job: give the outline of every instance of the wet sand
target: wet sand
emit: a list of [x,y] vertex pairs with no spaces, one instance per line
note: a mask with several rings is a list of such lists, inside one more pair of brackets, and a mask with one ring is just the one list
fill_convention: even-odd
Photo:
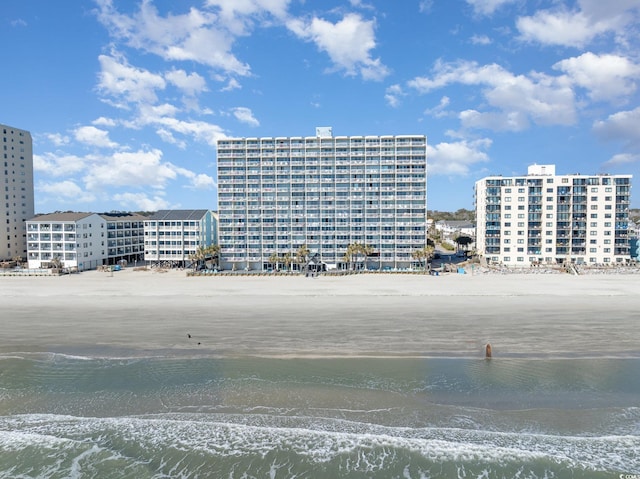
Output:
[[126,271],[110,273],[92,271],[63,277],[0,277],[2,338],[0,353],[25,352],[57,352],[92,356],[201,354],[227,356],[382,356],[417,357],[426,356],[483,357],[486,343],[492,343],[493,357],[640,357],[640,328],[636,327],[640,314],[640,275],[448,275],[436,277],[419,275],[360,275],[308,278],[297,276],[187,277],[185,272]]

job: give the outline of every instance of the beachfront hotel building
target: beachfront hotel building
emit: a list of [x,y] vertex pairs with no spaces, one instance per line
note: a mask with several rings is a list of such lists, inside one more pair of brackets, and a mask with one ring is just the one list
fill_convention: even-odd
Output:
[[475,183],[475,203],[477,224],[476,243],[477,252],[489,262],[514,266],[529,266],[533,264],[558,264],[575,263],[598,264],[620,264],[630,261],[629,224],[629,211],[631,188],[631,175],[586,175],[578,174],[556,175],[555,165],[534,165],[529,167],[527,175],[508,177],[498,175],[486,177]]
[[217,214],[209,210],[204,209],[200,210],[161,210],[144,220],[144,258],[145,262],[152,265],[181,266],[188,266],[191,262],[190,258],[199,248],[217,244],[218,226]]
[[26,221],[27,241],[27,256],[29,268],[48,268],[56,257],[64,268],[83,270],[95,269],[99,266],[121,264],[124,260],[128,264],[135,264],[143,259],[144,237],[144,223],[145,217],[137,214],[116,212],[100,214],[94,213],[65,212],[39,215]]
[[249,270],[268,270],[275,267],[270,258],[294,255],[301,246],[306,245],[316,263],[327,269],[346,269],[350,266],[343,259],[348,246],[357,243],[371,246],[374,254],[366,260],[369,269],[390,269],[409,268],[413,265],[412,253],[426,245],[426,137],[422,135],[378,136],[333,136],[331,127],[316,128],[316,136],[300,137],[229,138],[218,141],[218,194],[221,265],[224,269]]
[[25,226],[25,221],[34,215],[33,157],[31,134],[28,131],[0,124],[0,149],[2,164],[0,171],[0,182],[3,196],[0,209],[0,260],[9,260],[19,257],[24,259],[27,255],[27,246]]

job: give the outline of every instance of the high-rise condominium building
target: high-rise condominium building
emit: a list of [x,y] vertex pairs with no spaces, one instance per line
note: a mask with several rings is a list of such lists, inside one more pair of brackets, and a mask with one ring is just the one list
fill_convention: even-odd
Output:
[[366,262],[368,269],[408,268],[414,263],[412,253],[426,245],[426,138],[422,135],[384,136],[332,136],[330,127],[316,129],[316,137],[232,138],[218,141],[219,226],[222,268],[264,270],[274,267],[273,257],[294,256],[299,247],[306,245],[315,261],[329,268],[347,269],[349,265],[344,259],[348,245],[357,244],[372,246],[373,253]]
[[521,266],[543,263],[563,263],[567,262],[595,264],[622,263],[630,260],[628,228],[631,182],[631,175],[555,175],[555,165],[534,165],[529,167],[527,175],[513,177],[491,176],[475,182],[475,193],[477,232],[476,244],[478,252],[490,262]]
[[32,140],[30,132],[9,126],[0,124],[0,140],[2,159],[2,167],[0,171],[0,181],[3,196],[0,208],[0,260],[12,259],[16,257],[26,258],[27,254],[26,234],[25,221],[34,215],[33,161]]

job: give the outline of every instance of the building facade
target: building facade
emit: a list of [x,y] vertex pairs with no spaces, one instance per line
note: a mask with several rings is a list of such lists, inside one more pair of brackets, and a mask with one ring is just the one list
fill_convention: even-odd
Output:
[[630,260],[629,228],[629,212],[631,188],[631,175],[556,175],[554,165],[534,165],[529,167],[527,175],[511,177],[491,176],[477,181],[475,185],[475,200],[477,227],[476,244],[477,252],[489,262],[515,266],[527,266],[540,263],[553,264],[575,263],[598,264],[625,263]]
[[124,261],[128,264],[136,265],[138,261],[144,261],[144,221],[148,218],[138,214],[122,212],[101,213],[100,216],[106,221],[107,241],[107,264],[111,265],[120,264]]
[[79,271],[93,269],[102,264],[106,256],[106,222],[96,213],[54,213],[36,216],[26,222],[27,240],[27,256],[29,268],[48,268],[54,259],[59,259],[65,268],[77,268]]
[[145,262],[158,265],[163,264],[170,266],[186,266],[190,264],[190,256],[195,253],[198,248],[217,244],[217,214],[209,210],[161,210],[144,220],[144,258]]
[[2,167],[0,171],[0,182],[4,197],[0,209],[0,260],[10,260],[16,257],[27,258],[27,244],[25,224],[26,220],[34,216],[33,158],[31,134],[27,131],[0,124],[0,140],[2,159]]
[[269,258],[293,254],[305,244],[313,257],[327,268],[345,269],[349,266],[343,259],[348,246],[356,243],[371,246],[374,252],[367,260],[367,268],[408,268],[413,264],[412,253],[426,245],[426,137],[422,135],[390,136],[332,136],[331,128],[318,128],[314,137],[232,138],[218,141],[218,184],[221,266],[226,269],[266,270],[275,266]]
[[120,264],[124,259],[129,265],[143,259],[143,249],[144,245],[143,224],[145,217],[129,213],[107,213],[103,214],[66,212],[41,215],[32,218],[26,222],[27,240],[27,256],[29,268],[47,268],[55,258],[60,260],[63,267],[81,270],[94,269],[98,266]]

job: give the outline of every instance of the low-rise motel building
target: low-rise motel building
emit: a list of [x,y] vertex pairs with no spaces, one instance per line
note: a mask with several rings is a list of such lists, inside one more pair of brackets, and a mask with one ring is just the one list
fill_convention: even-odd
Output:
[[159,266],[182,267],[188,266],[191,262],[190,258],[199,248],[218,244],[218,220],[217,213],[206,209],[197,210],[161,210],[144,220],[144,259],[146,264]]
[[512,266],[527,266],[539,264],[564,264],[573,263],[594,265],[623,264],[631,260],[630,250],[629,213],[632,175],[620,175],[598,174],[592,175],[574,174],[556,175],[555,165],[531,165],[526,175],[507,177],[499,175],[485,177],[475,183],[476,232],[476,247],[478,252],[487,262]]
[[47,268],[55,259],[59,260],[64,268],[83,270],[95,269],[99,266],[119,264],[123,261],[133,264],[143,259],[144,238],[143,229],[145,217],[134,213],[102,213],[63,212],[39,215],[26,221],[27,239],[27,259],[29,268]]

